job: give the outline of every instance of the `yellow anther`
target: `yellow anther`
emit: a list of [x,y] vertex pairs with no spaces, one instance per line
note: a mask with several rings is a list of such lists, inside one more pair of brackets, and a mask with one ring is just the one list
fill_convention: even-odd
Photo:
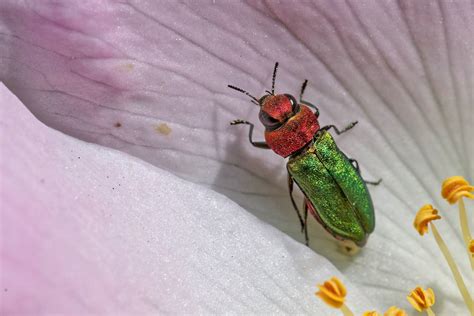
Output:
[[474,239],[471,239],[469,243],[468,249],[470,254],[473,259],[474,257]]
[[384,314],[384,316],[407,316],[407,313],[403,310],[395,306],[391,306]]
[[332,307],[336,308],[340,308],[344,305],[345,297],[347,292],[345,287],[343,283],[336,277],[332,277],[329,281],[325,281],[323,285],[318,285],[319,291],[314,294],[320,297],[323,301]]
[[415,228],[419,233],[420,235],[424,235],[428,230],[428,225],[431,221],[440,219],[442,217],[438,215],[438,211],[430,204],[427,204],[420,208],[415,218],[414,223],[413,223]]
[[456,203],[462,197],[471,198],[469,199],[474,199],[474,195],[471,193],[469,193],[474,191],[474,186],[471,186],[466,179],[461,176],[454,176],[444,180],[442,187],[441,193],[442,197],[446,199],[450,204]]
[[[466,210],[464,202],[463,197],[467,198],[474,199],[474,195],[470,192],[474,192],[474,186],[471,186],[463,177],[459,176],[455,176],[446,179],[443,183],[441,193],[444,198],[447,199],[450,204],[458,203],[459,213],[459,218],[461,230],[466,249],[470,249],[470,242],[472,238],[469,225],[469,219]],[[472,252],[468,251],[468,257],[471,265],[471,269],[474,270],[474,256],[472,256]],[[474,311],[472,314],[474,315]]]
[[376,311],[368,311],[364,312],[362,316],[380,316],[380,314]]
[[412,306],[418,311],[421,312],[421,311],[429,309],[435,302],[435,296],[433,291],[429,288],[425,290],[420,287],[416,287],[407,297],[407,299]]
[[343,283],[336,277],[332,277],[330,280],[326,281],[322,285],[318,285],[319,291],[314,294],[319,297],[327,304],[332,307],[340,309],[344,316],[355,316],[352,312],[344,303],[347,292],[345,287]]

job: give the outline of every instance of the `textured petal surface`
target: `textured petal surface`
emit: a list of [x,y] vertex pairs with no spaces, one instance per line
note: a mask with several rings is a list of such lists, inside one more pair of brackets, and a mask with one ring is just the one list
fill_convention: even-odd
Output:
[[[356,258],[347,258],[338,252],[332,240],[315,225],[311,226],[313,248],[328,257],[381,306],[401,305],[408,308],[405,298],[407,290],[419,284],[431,287],[441,299],[434,310],[465,313],[448,271],[430,236],[420,238],[411,226],[416,210],[425,203],[431,203],[441,210],[451,209],[439,196],[440,183],[445,177],[460,174],[473,181],[474,145],[470,138],[473,117],[474,13],[472,2],[352,1],[279,2],[175,3],[146,1],[100,2],[24,2],[3,1],[1,5],[0,76],[41,121],[71,135],[130,153],[184,178],[207,185],[228,196],[265,221],[300,240],[297,222],[287,197],[284,162],[272,153],[254,149],[247,143],[246,130],[228,127],[229,120],[241,118],[257,122],[257,109],[244,97],[224,87],[230,82],[259,96],[269,86],[273,63],[277,60],[282,64],[277,79],[277,91],[298,94],[300,84],[306,77],[310,83],[304,98],[320,106],[322,124],[342,126],[354,120],[360,121],[354,130],[337,138],[341,148],[360,163],[364,177],[370,179],[383,178],[383,185],[371,189],[377,211],[377,227],[365,250]],[[440,228],[456,254],[463,251],[455,214],[441,214],[447,220]],[[171,128],[171,133],[165,135],[162,123]],[[461,269],[468,272],[467,262],[462,262]],[[263,131],[259,125],[256,130],[258,136]]]
[[[315,289],[314,279],[324,279],[340,273],[326,260],[272,227],[263,223],[225,197],[202,186],[187,182],[129,155],[77,140],[44,126],[1,84],[0,89],[1,158],[0,162],[1,182],[1,236],[0,313],[5,315],[50,314],[84,314],[205,313],[289,313],[313,313],[329,316],[331,311],[312,295]],[[350,304],[361,309],[368,303],[350,283]]]

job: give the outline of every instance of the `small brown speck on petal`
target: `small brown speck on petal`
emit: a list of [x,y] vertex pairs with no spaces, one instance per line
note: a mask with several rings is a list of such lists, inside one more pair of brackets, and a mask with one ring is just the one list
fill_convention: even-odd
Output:
[[132,63],[124,63],[119,65],[118,66],[118,70],[124,72],[129,72],[133,70],[134,68],[134,64]]
[[172,130],[166,123],[161,123],[155,127],[155,130],[159,133],[165,135],[165,136],[170,134]]

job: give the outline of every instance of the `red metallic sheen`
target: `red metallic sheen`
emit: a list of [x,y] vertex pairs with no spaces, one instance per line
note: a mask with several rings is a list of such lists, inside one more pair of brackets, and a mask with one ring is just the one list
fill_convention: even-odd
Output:
[[304,147],[307,143],[311,141],[320,127],[316,116],[309,107],[300,104],[300,111],[292,117],[280,127],[277,129],[272,131],[268,130],[265,131],[265,140],[272,150],[283,157],[287,157]]
[[305,203],[307,208],[308,208],[309,213],[315,217],[319,223],[323,225],[322,221],[319,216],[317,211],[315,209],[312,203],[305,197],[304,202]]
[[269,96],[265,99],[260,109],[265,112],[270,116],[278,121],[283,122],[292,115],[292,104],[287,96],[280,94],[282,95]]

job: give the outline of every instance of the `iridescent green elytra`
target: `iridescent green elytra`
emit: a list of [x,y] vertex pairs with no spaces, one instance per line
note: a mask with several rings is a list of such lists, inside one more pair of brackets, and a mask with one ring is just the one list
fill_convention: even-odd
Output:
[[375,222],[374,210],[371,198],[365,183],[356,169],[342,151],[340,151],[329,132],[321,130],[314,136],[314,141],[307,150],[290,157],[287,166],[290,175],[300,188],[314,208],[314,214],[328,232],[338,239],[351,240],[361,247],[365,244],[368,236],[374,230]]

